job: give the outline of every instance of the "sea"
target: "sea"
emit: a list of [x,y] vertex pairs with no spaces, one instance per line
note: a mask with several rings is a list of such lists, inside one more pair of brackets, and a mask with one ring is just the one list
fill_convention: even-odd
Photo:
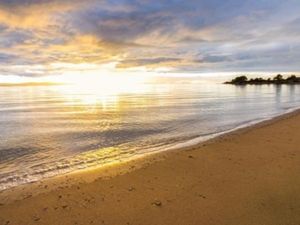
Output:
[[300,85],[255,85],[239,86],[224,84],[222,82],[196,77],[187,78],[166,77],[141,83],[134,87],[120,88],[107,87],[103,90],[104,85],[89,87],[70,85],[50,85],[0,86],[0,191],[19,185],[55,176],[72,172],[124,161],[156,152],[178,149],[184,147],[195,145],[209,139],[242,127],[246,127],[298,109],[300,105]]

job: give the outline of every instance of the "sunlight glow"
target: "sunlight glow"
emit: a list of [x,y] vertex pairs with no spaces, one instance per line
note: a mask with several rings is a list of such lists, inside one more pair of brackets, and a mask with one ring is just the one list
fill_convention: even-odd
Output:
[[[139,74],[120,72],[119,73],[112,69],[113,65],[106,65],[108,66],[99,68],[86,65],[90,70],[83,69],[82,71],[71,71],[57,77],[59,81],[65,84],[59,88],[63,95],[67,98],[71,98],[75,105],[78,100],[88,106],[90,111],[101,105],[102,110],[117,108],[120,96],[120,95],[124,95],[140,93],[146,93],[150,87],[146,84],[152,79],[149,75],[137,73]],[[54,77],[52,81],[57,81]],[[75,98],[74,97],[74,93],[76,93]]]
[[136,93],[142,91],[141,86],[146,83],[147,77],[145,76],[130,76],[124,75],[108,74],[104,74],[87,73],[83,74],[74,75],[70,76],[66,75],[60,77],[61,82],[68,84],[72,86],[76,89],[83,91],[90,91],[98,93],[106,94],[107,95],[111,94],[130,93]]

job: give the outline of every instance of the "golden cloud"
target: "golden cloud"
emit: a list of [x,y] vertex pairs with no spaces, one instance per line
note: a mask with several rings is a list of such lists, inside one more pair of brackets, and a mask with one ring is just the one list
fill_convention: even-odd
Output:
[[42,28],[56,23],[55,15],[77,8],[79,3],[78,1],[73,1],[76,2],[72,4],[68,1],[63,2],[61,1],[46,1],[42,2],[38,2],[33,4],[25,5],[18,5],[4,6],[0,4],[0,23],[4,24],[11,28],[18,28],[27,29]]

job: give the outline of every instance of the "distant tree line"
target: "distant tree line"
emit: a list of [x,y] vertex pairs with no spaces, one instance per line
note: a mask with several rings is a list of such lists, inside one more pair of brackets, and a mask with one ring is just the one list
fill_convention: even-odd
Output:
[[265,79],[260,77],[258,78],[254,78],[248,79],[247,76],[243,75],[244,76],[239,76],[231,80],[232,81],[225,82],[225,84],[244,85],[249,84],[253,84],[257,85],[258,84],[300,84],[300,77],[295,76],[297,75],[292,75],[288,77],[285,80],[281,74],[279,74],[272,78],[273,79],[269,78]]

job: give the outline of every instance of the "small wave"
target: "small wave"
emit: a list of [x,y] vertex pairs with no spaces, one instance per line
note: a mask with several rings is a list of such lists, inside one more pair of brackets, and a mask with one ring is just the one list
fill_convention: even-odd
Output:
[[158,144],[154,147],[138,152],[133,150],[129,152],[117,150],[113,147],[83,153],[70,159],[63,159],[51,164],[51,163],[36,165],[31,167],[31,170],[20,174],[9,173],[3,174],[0,178],[0,191],[8,189],[19,185],[38,181],[47,178],[68,173],[73,171],[96,167],[98,167],[112,162],[116,162],[125,160],[129,160],[134,157],[160,152],[173,150],[185,148],[194,146],[204,142],[222,135],[266,121],[271,120],[279,116],[299,110],[299,107],[285,109],[284,112],[274,114],[269,117],[265,116],[254,120],[247,121],[230,129],[214,133],[199,136],[183,142],[175,144]]
[[245,128],[250,127],[257,124],[275,119],[277,117],[287,114],[300,110],[300,107],[290,107],[292,108],[287,107],[285,111],[280,113],[276,113],[272,115],[268,116],[267,116],[253,120],[247,121],[244,123],[238,125],[230,129],[210,134],[200,136],[187,141],[182,143],[177,144],[171,147],[165,149],[164,151],[174,150],[183,148],[192,147],[200,144],[204,142],[223,135],[239,130]]

